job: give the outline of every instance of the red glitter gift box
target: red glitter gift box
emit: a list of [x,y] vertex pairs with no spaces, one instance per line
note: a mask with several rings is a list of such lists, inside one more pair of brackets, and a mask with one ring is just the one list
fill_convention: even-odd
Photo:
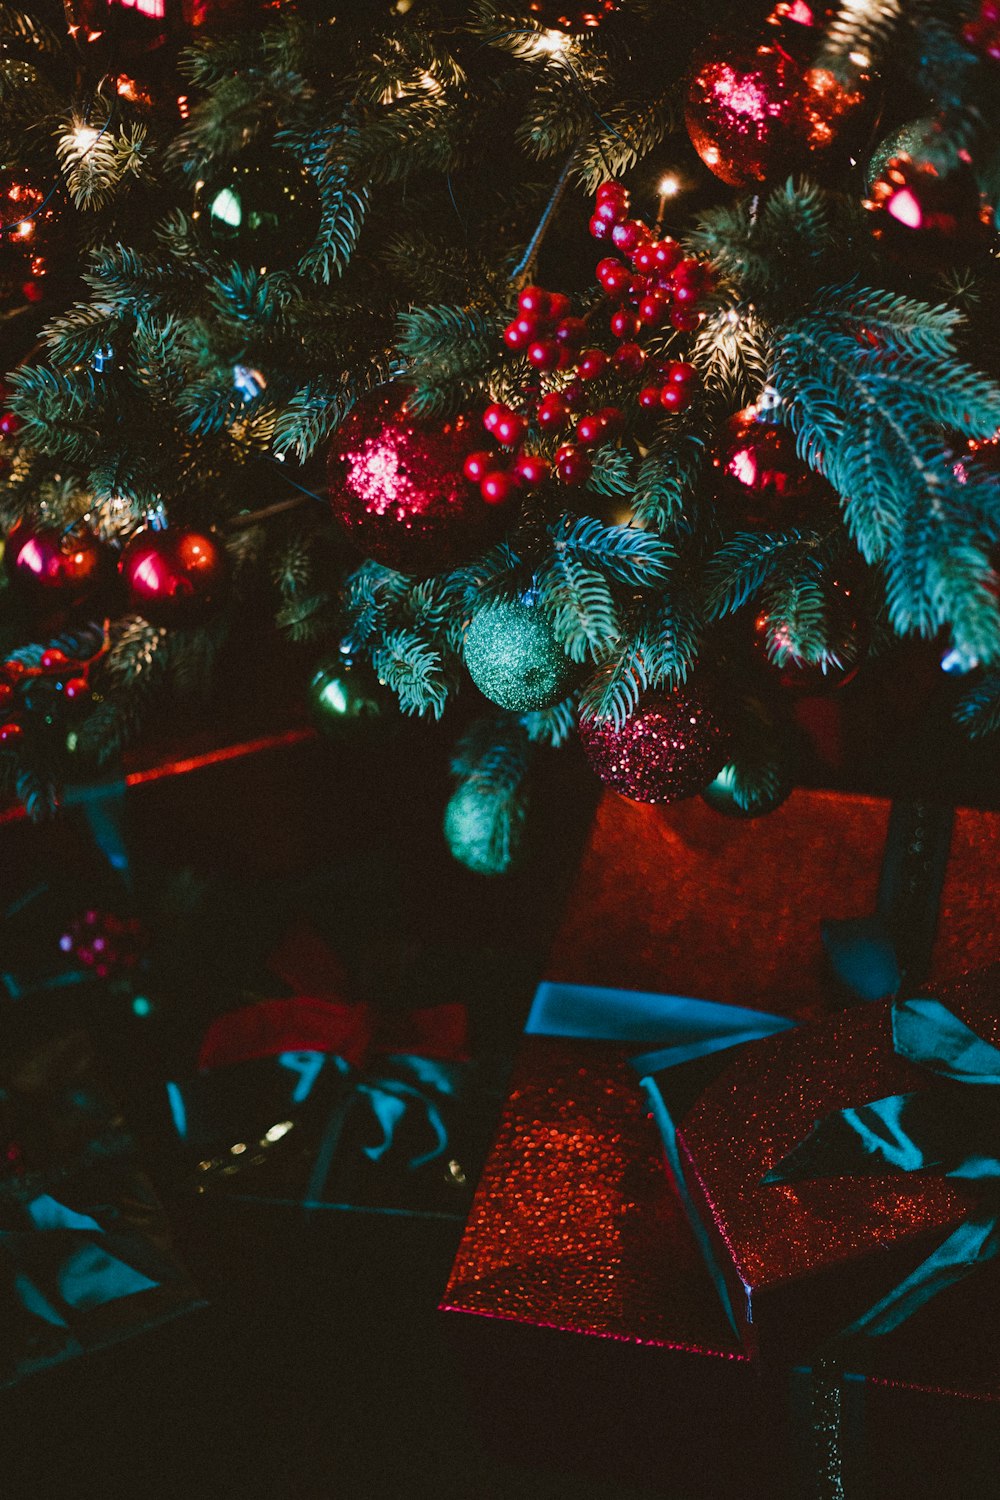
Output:
[[[673,1381],[704,1386],[706,1369],[715,1371],[715,1400],[745,1405],[759,1389],[743,1345],[722,1315],[718,1294],[664,1164],[661,1144],[627,1057],[642,1047],[528,1037],[525,1042],[493,1152],[486,1167],[442,1307],[514,1324],[565,1330],[667,1351]],[[545,976],[561,983],[677,993],[761,1009],[808,1021],[828,1016],[844,998],[831,984],[820,940],[820,919],[854,918],[875,908],[890,807],[877,799],[801,791],[766,819],[744,824],[724,818],[697,800],[666,808],[636,805],[608,793],[600,804]],[[985,879],[1000,830],[1000,817],[962,809],[956,812],[929,975],[937,985],[999,956],[1000,888]],[[898,1386],[999,1398],[1000,1380],[958,1348],[946,1318],[932,1303],[893,1338],[893,1365],[868,1384],[871,1421],[872,1392]],[[928,1462],[926,1453],[911,1463],[915,1495]],[[921,1454],[921,1423],[916,1422],[910,1454]],[[938,1356],[944,1344],[955,1354],[947,1372]],[[901,1420],[898,1403],[886,1419],[888,1431]],[[913,1198],[912,1184],[900,1184],[899,1198]],[[559,1344],[565,1364],[581,1359]],[[851,1089],[849,1103],[873,1096]]]
[[[816,1121],[876,1099],[928,1089],[934,1077],[894,1051],[890,1005],[868,1006],[752,1043],[729,1054],[730,1064],[703,1092],[677,1130],[678,1151],[691,1199],[707,1227],[730,1291],[731,1304],[747,1351],[805,1360],[898,1285],[975,1207],[975,1199],[960,1182],[937,1172],[838,1174],[774,1183],[762,1179],[809,1135]],[[991,1332],[985,1343],[978,1335],[995,1324],[999,1286],[990,1265],[942,1293],[891,1334],[853,1341],[851,1357],[860,1367],[903,1381],[923,1380],[1000,1400],[1000,1361]],[[935,992],[953,1013],[986,1042],[1000,1042],[1000,974],[996,967]],[[956,1097],[948,1102],[951,1114],[962,1106]]]

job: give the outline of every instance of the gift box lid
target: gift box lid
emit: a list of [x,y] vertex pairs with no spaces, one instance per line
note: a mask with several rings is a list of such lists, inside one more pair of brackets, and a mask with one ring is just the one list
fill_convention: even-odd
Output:
[[[929,1088],[934,1078],[893,1050],[891,1006],[879,1003],[747,1045],[706,1089],[680,1125],[678,1143],[687,1181],[715,1235],[721,1259],[744,1289],[748,1340],[761,1347],[771,1338],[790,1350],[841,1330],[895,1285],[966,1216],[974,1200],[966,1189],[940,1173],[879,1172],[868,1175],[836,1174],[769,1183],[764,1176],[808,1136],[817,1120],[877,1099]],[[954,1014],[989,1043],[1000,1041],[1000,1015],[995,998],[997,972],[990,980],[972,979],[940,991]]]

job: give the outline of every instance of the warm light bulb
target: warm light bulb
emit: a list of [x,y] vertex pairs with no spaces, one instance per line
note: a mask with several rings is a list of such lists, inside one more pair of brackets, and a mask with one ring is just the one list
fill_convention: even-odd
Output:
[[660,180],[659,187],[659,193],[661,197],[668,198],[676,196],[681,190],[681,183],[679,178],[674,174],[667,174]]
[[546,29],[539,33],[535,40],[535,50],[540,53],[544,53],[553,56],[558,56],[563,54],[567,51],[569,43],[567,37],[559,31],[551,29]]
[[75,128],[73,135],[73,142],[76,149],[81,153],[89,151],[99,138],[99,132],[90,126],[81,126]]

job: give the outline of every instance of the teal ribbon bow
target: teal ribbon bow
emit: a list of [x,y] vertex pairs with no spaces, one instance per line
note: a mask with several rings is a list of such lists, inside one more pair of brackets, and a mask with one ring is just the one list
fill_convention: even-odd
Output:
[[839,1335],[878,1336],[892,1331],[941,1292],[992,1260],[1000,1251],[1000,1051],[980,1037],[939,1000],[918,998],[895,1002],[891,1011],[894,1050],[903,1058],[929,1071],[937,1082],[929,1087],[880,1099],[828,1115],[762,1179],[767,1184],[846,1174],[934,1171],[975,1186],[975,1202],[966,1218],[915,1270]]

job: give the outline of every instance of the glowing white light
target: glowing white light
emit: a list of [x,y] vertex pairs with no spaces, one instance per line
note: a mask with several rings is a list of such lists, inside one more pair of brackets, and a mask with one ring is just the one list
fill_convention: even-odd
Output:
[[82,125],[75,128],[73,135],[73,142],[76,149],[82,153],[90,150],[99,138],[99,131],[89,126]]
[[661,197],[668,198],[675,197],[681,190],[681,183],[679,178],[674,174],[666,174],[660,181],[658,190]]
[[534,41],[534,49],[537,53],[546,54],[550,56],[560,56],[568,50],[569,43],[567,37],[561,32],[551,29],[546,29],[538,34]]
[[284,1121],[276,1124],[269,1128],[265,1133],[264,1140],[272,1144],[284,1136],[293,1128],[293,1122],[289,1121]]

